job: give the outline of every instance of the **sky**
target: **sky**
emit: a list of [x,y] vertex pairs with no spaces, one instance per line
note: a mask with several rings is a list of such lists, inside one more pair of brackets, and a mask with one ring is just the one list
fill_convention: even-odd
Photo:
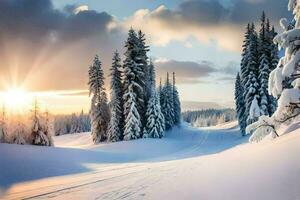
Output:
[[[82,108],[86,113],[89,108],[89,99],[87,91],[87,72],[95,54],[99,54],[103,64],[105,74],[108,75],[111,62],[112,54],[115,50],[124,53],[124,43],[129,28],[140,29],[145,32],[150,50],[149,56],[153,59],[157,70],[157,77],[164,79],[167,71],[177,73],[177,80],[181,101],[206,102],[214,102],[226,107],[234,105],[234,79],[239,69],[242,42],[247,22],[258,22],[263,9],[279,32],[278,24],[279,18],[291,16],[287,9],[287,0],[109,0],[0,0],[0,91],[4,92],[13,88],[22,88],[37,95],[44,106],[54,113],[62,113],[79,112]],[[109,78],[106,78],[107,92],[109,92]]]

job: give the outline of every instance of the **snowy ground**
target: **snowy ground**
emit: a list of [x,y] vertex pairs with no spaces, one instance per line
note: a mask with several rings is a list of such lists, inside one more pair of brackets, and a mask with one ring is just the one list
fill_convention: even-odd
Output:
[[0,144],[0,184],[2,199],[125,199],[220,199],[224,200],[241,199],[261,199],[296,200],[300,199],[300,132],[295,131],[285,135],[274,141],[267,141],[257,144],[247,144],[247,138],[241,138],[234,123],[221,126],[203,129],[194,129],[185,125],[181,128],[168,133],[167,137],[161,140],[148,139],[110,144],[95,145],[91,144],[90,134],[85,133],[55,137],[56,148],[10,145]]

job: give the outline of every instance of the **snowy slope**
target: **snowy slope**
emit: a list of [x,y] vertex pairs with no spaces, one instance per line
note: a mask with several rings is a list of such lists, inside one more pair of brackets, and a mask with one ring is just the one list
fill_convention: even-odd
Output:
[[292,200],[300,198],[300,162],[299,158],[300,146],[300,132],[296,130],[273,141],[267,141],[257,144],[246,144],[247,138],[241,138],[238,134],[238,130],[235,123],[231,123],[212,128],[200,129],[191,128],[186,125],[169,133],[166,138],[159,140],[150,139],[108,144],[94,145],[90,143],[90,136],[86,133],[62,136],[55,138],[57,147],[53,148],[9,145],[0,145],[0,185],[2,190],[3,199],[19,199],[24,198],[39,199],[43,198],[62,199],[210,199],[278,199]]

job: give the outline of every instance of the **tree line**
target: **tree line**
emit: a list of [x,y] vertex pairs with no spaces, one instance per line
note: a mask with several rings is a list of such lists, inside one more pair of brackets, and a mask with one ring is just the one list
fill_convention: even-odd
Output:
[[146,44],[145,34],[140,31],[137,32],[131,28],[128,33],[128,37],[125,43],[125,47],[124,60],[122,65],[120,55],[117,50],[113,56],[110,72],[111,81],[110,82],[110,102],[109,104],[104,84],[104,74],[99,56],[96,55],[92,64],[89,69],[89,88],[91,99],[91,106],[90,115],[93,140],[96,143],[107,141],[114,142],[124,140],[132,140],[142,138],[163,138],[165,130],[169,130],[175,125],[179,125],[181,120],[181,110],[178,92],[175,82],[175,74],[174,72],[171,81],[168,72],[165,83],[156,88],[156,83],[155,68],[154,64],[148,56],[149,48]]
[[277,105],[277,99],[272,96],[268,91],[268,82],[271,71],[275,69],[278,63],[279,58],[278,55],[278,49],[277,45],[273,43],[273,39],[277,34],[273,25],[272,28],[269,20],[263,11],[261,19],[259,31],[257,33],[254,23],[248,24],[246,30],[243,49],[240,72],[237,75],[235,85],[235,99],[238,122],[241,129],[242,135],[245,135],[247,126],[257,121],[260,116],[270,116],[275,112]]
[[53,122],[54,124],[54,132],[55,136],[57,136],[67,134],[79,133],[86,132],[90,132],[91,128],[89,115],[84,113],[82,110],[80,114],[76,114],[74,113],[70,115],[55,115],[54,118]]
[[236,111],[233,109],[206,109],[208,110],[190,111],[186,111],[182,113],[182,117],[183,121],[190,123],[192,126],[199,127],[205,127],[214,126],[218,124],[219,124],[236,120]]

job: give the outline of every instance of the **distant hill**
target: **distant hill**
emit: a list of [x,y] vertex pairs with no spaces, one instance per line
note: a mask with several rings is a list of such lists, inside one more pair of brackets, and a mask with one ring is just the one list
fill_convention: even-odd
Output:
[[196,102],[188,101],[184,101],[182,102],[181,103],[182,111],[184,111],[191,110],[189,111],[198,110],[215,109],[222,109],[226,108],[214,102]]

